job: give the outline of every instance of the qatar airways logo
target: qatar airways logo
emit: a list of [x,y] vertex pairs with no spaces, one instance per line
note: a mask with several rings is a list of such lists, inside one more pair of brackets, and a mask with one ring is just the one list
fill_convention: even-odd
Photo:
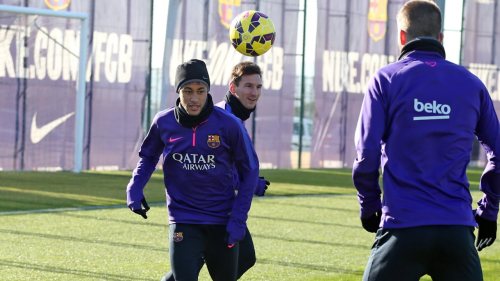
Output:
[[182,168],[185,170],[208,170],[215,169],[215,155],[206,155],[191,153],[183,153],[185,154],[177,153],[172,154],[172,159],[182,164]]
[[419,113],[424,112],[433,115],[418,116],[414,116],[413,119],[415,121],[428,120],[432,120],[449,119],[450,117],[451,107],[447,104],[440,104],[433,100],[432,103],[426,103],[418,101],[415,97],[414,102],[414,110]]

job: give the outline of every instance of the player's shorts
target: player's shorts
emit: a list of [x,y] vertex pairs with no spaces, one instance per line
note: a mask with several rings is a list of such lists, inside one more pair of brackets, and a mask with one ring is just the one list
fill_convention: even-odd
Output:
[[477,251],[474,246],[475,237],[473,232],[475,228],[466,226],[425,226],[412,228],[392,229],[379,229],[363,276],[363,281],[417,281],[423,276],[427,274],[435,281],[482,281],[483,279],[480,261]]
[[237,275],[238,279],[249,269],[256,263],[256,257],[255,250],[252,237],[247,227],[246,234],[243,240],[239,242],[239,246],[238,267],[238,273]]
[[198,275],[204,261],[213,280],[228,281],[235,281],[237,276],[237,269],[239,245],[237,243],[233,248],[228,248],[226,240],[227,234],[225,225],[207,225],[185,224],[172,224],[169,226],[170,246],[170,259],[173,275],[176,280],[198,280]]

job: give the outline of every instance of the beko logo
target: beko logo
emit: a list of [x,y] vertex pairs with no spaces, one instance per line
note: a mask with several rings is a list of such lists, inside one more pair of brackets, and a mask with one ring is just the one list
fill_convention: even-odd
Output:
[[433,100],[431,103],[426,103],[418,101],[415,97],[414,102],[414,110],[419,113],[423,112],[428,113],[434,115],[414,116],[413,121],[428,120],[449,119],[450,117],[451,107],[447,104],[440,104]]

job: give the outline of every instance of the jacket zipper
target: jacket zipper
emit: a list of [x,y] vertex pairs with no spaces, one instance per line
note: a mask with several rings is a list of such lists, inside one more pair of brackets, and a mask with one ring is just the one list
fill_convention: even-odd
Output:
[[195,147],[196,145],[196,128],[198,127],[193,127],[192,142],[192,146]]
[[195,127],[191,128],[193,129],[192,138],[192,146],[195,147],[196,145],[196,129],[201,125],[207,122],[209,120],[206,120],[202,122]]

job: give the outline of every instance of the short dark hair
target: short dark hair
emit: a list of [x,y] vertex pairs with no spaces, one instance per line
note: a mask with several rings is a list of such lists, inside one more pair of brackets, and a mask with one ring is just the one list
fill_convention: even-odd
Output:
[[234,66],[231,75],[231,82],[238,86],[242,76],[247,75],[257,74],[262,77],[262,72],[259,66],[256,64],[250,61],[243,61],[245,62],[241,62]]
[[410,41],[418,37],[429,37],[438,38],[441,32],[442,17],[440,9],[438,5],[432,1],[428,0],[413,0],[404,4],[400,10],[397,17],[399,28],[403,30],[407,33],[407,41]]

